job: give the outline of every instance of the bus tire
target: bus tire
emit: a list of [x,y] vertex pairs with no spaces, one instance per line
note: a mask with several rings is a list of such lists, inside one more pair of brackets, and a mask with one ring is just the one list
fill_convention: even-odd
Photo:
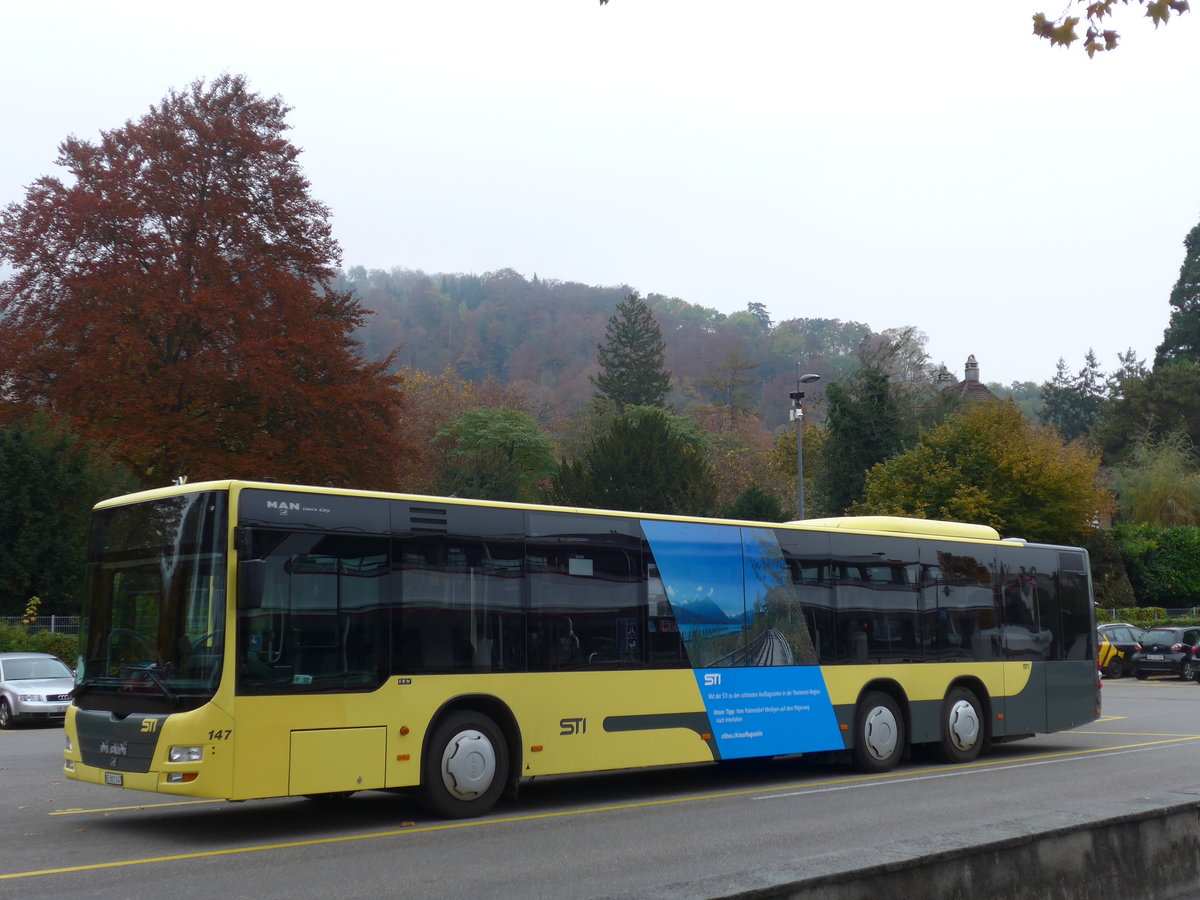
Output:
[[503,791],[508,777],[508,747],[502,731],[489,716],[472,711],[455,711],[436,724],[424,758],[421,794],[423,805],[434,815],[449,818],[464,818],[482,815],[495,804]]
[[971,690],[957,685],[949,690],[943,701],[941,715],[941,737],[938,754],[948,763],[961,763],[970,761],[978,757],[986,741],[986,725],[979,700]]
[[904,720],[898,705],[892,696],[880,691],[870,691],[862,698],[856,710],[853,755],[854,762],[860,770],[872,773],[884,772],[894,768],[904,753],[906,741]]

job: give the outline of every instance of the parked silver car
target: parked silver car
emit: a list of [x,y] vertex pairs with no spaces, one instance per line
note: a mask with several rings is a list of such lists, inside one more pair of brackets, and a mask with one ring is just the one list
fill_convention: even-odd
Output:
[[29,652],[0,652],[0,728],[7,729],[20,721],[39,719],[63,719],[69,706],[74,683],[74,675],[61,660],[50,654]]

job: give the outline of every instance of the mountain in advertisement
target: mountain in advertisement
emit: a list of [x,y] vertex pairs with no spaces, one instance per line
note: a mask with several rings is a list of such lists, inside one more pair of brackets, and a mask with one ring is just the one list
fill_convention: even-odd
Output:
[[679,625],[719,625],[726,626],[743,624],[747,617],[745,613],[735,616],[731,616],[725,611],[711,598],[705,598],[685,603],[672,602],[672,607]]

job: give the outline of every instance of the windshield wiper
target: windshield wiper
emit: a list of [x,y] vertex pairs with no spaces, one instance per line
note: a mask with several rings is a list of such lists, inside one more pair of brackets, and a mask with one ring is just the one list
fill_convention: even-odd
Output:
[[120,674],[131,681],[136,680],[133,675],[142,675],[144,680],[150,680],[159,688],[165,698],[173,704],[178,702],[179,697],[159,675],[169,672],[165,668],[142,666],[123,666],[120,670]]

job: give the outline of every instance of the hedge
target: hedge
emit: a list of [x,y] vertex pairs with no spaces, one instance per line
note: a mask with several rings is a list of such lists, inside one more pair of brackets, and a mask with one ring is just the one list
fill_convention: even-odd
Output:
[[31,633],[26,626],[10,626],[0,625],[0,652],[38,652],[49,653],[56,656],[73,669],[76,665],[78,656],[78,637],[74,635],[42,630]]

